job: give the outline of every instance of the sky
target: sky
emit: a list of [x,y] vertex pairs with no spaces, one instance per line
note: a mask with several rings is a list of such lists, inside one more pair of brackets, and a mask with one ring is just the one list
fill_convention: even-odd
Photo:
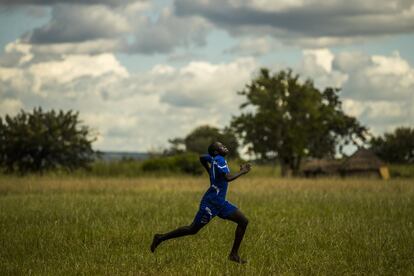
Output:
[[414,0],[306,0],[219,0],[71,0],[0,0],[0,116],[17,114],[21,109],[29,111],[39,106],[46,110],[77,110],[84,125],[89,126],[98,139],[93,144],[94,149],[106,151],[158,151],[168,147],[168,139],[185,136],[196,127],[206,124],[221,128],[229,124],[231,117],[240,114],[239,106],[246,100],[237,93],[257,75],[260,68],[265,67],[274,72],[290,68],[304,79],[311,78],[320,89],[330,86],[341,88],[342,107],[347,114],[354,116],[376,136],[400,126],[414,127]]

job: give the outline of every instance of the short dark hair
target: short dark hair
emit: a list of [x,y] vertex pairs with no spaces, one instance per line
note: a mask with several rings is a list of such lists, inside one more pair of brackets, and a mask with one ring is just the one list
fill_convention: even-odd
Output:
[[214,151],[217,151],[217,144],[218,143],[214,142],[210,144],[208,148],[208,153],[212,156],[218,155],[214,153],[216,152]]

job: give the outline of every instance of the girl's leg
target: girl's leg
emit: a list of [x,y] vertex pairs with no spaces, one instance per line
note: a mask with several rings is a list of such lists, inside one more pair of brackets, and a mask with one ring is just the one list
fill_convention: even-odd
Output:
[[196,223],[193,222],[191,225],[185,226],[180,227],[170,232],[163,234],[155,234],[151,246],[151,251],[154,252],[158,245],[162,242],[171,239],[189,235],[194,235],[206,224]]
[[248,220],[241,211],[237,209],[236,211],[226,218],[226,219],[237,223],[237,227],[235,231],[235,237],[232,249],[231,250],[229,257],[230,260],[240,263],[244,263],[247,262],[239,257],[238,252],[241,242],[243,238],[248,224]]

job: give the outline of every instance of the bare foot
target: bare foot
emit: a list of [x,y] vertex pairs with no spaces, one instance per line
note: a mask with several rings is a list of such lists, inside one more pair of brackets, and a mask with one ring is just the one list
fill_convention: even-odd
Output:
[[162,242],[161,237],[161,235],[159,234],[155,234],[153,238],[153,240],[150,248],[151,252],[153,252],[154,253],[156,248],[157,248],[158,245]]
[[229,258],[230,261],[233,261],[237,263],[243,264],[247,263],[247,261],[243,259],[239,256],[235,254],[230,254],[228,258]]

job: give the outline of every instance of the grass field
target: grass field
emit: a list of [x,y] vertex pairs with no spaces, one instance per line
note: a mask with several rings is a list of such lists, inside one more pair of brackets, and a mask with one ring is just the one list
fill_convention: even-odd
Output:
[[178,226],[190,223],[197,209],[199,200],[208,184],[205,177],[191,178],[110,178],[30,177],[20,178],[2,176],[0,180],[0,275],[19,274],[80,275],[198,275],[202,274],[217,275],[324,274],[331,275],[346,274],[399,275],[414,274],[414,184],[412,180],[393,180],[386,182],[375,180],[336,180],[332,179],[316,180],[287,180],[264,177],[251,177],[232,182],[227,199],[237,204],[250,220],[241,253],[249,262],[245,266],[228,262],[226,258],[231,246],[235,227],[232,223],[216,218],[197,235],[169,241],[159,247],[155,254],[150,253],[149,246],[154,233],[168,231]]

